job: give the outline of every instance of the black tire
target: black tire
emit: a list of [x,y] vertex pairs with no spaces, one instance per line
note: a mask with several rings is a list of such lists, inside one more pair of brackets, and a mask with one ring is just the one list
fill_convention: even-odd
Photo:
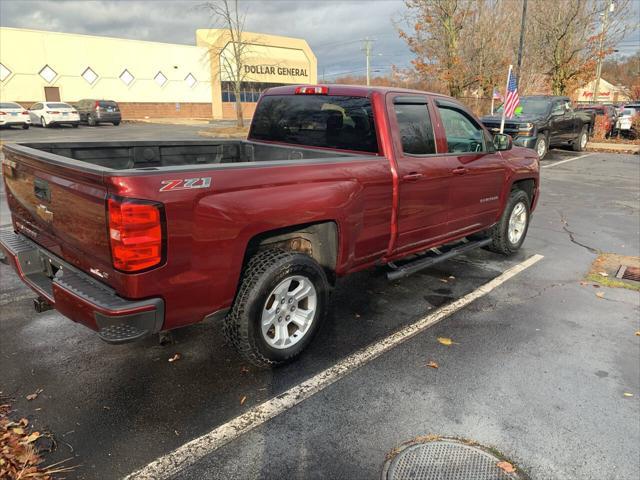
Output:
[[[247,361],[258,367],[273,367],[282,365],[292,360],[302,352],[312,339],[326,315],[328,304],[329,286],[325,272],[315,260],[305,254],[274,249],[270,249],[257,252],[249,261],[244,270],[239,289],[232,308],[224,322],[224,333],[227,340]],[[311,324],[302,338],[290,347],[279,349],[270,346],[264,338],[260,326],[262,311],[273,289],[288,277],[293,275],[305,277],[312,282],[317,294],[316,310]]]
[[546,132],[540,132],[537,139],[534,149],[539,156],[540,161],[545,157],[548,152],[549,148],[549,141],[548,136]]
[[87,118],[87,122],[89,126],[96,126],[97,124],[96,120],[92,115],[88,115]]
[[120,125],[120,121],[116,121],[118,122],[113,122],[113,126],[118,126]]
[[26,130],[29,129],[30,125],[28,124],[23,124],[22,127],[22,129]]
[[[511,191],[502,215],[499,221],[489,232],[492,243],[486,248],[492,251],[506,255],[511,255],[518,251],[525,240],[530,221],[530,199],[525,191],[517,189]],[[519,204],[523,204],[526,211],[526,223],[522,234],[519,240],[515,244],[510,241],[508,232],[511,215],[514,209]]]
[[41,127],[44,128],[48,128],[49,126],[44,118],[44,117],[41,116],[40,121]]
[[572,147],[573,151],[580,152],[585,150],[588,140],[589,131],[588,126],[584,125],[582,129],[580,134],[577,139],[572,142]]
[[79,126],[79,124],[77,123],[75,123],[73,124],[72,125],[73,128],[78,128]]

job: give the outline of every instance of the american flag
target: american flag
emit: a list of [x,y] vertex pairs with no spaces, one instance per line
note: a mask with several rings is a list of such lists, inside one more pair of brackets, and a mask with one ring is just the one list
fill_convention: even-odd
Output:
[[513,115],[516,108],[519,103],[519,97],[517,87],[517,83],[516,78],[512,71],[509,71],[509,77],[506,98],[504,105],[504,111],[506,117],[511,118]]
[[493,92],[493,99],[498,100],[502,100],[503,98],[498,89],[499,88],[494,87]]

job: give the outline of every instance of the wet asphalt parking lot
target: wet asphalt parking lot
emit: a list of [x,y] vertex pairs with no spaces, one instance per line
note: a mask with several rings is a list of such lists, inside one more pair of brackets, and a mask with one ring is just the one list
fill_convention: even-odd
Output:
[[[32,310],[32,292],[20,283],[9,267],[0,264],[0,392],[12,402],[15,416],[29,418],[36,430],[50,432],[57,443],[47,462],[69,459],[77,467],[67,478],[94,479],[121,478],[152,463],[163,466],[167,454],[292,388],[367,346],[379,342],[398,330],[443,308],[537,253],[544,258],[477,300],[304,400],[217,449],[203,443],[169,478],[246,479],[380,478],[385,455],[407,439],[430,434],[469,438],[499,450],[533,479],[635,479],[640,468],[640,336],[640,299],[636,291],[595,287],[582,281],[598,251],[640,256],[640,160],[639,156],[591,153],[586,155],[555,149],[542,164],[542,195],[523,249],[511,259],[479,250],[399,281],[387,282],[384,269],[369,270],[340,280],[334,293],[332,312],[308,351],[295,364],[265,372],[246,365],[222,339],[221,324],[204,323],[175,332],[173,345],[160,346],[155,338],[122,346],[105,345],[90,331],[51,311],[39,315]],[[118,127],[12,130],[0,130],[2,141],[196,139],[199,127],[123,123]],[[9,223],[2,191],[1,225]],[[437,337],[451,337],[455,343],[447,347],[438,343]],[[27,401],[26,396],[42,388],[37,400]],[[179,361],[167,362],[176,352],[182,354]],[[439,364],[438,370],[425,366],[430,360]]]

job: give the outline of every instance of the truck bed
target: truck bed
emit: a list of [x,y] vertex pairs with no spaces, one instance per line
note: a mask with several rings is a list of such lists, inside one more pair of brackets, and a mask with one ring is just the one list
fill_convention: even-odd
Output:
[[16,145],[18,150],[21,146],[84,162],[90,164],[117,170],[138,169],[154,169],[164,167],[225,164],[230,163],[279,161],[356,156],[356,154],[345,153],[297,146],[292,147],[239,140],[211,140],[203,141],[148,141],[114,142],[54,143],[27,143]]

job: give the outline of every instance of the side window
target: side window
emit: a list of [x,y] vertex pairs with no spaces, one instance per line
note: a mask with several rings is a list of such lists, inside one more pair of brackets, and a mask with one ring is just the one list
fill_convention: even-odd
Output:
[[400,103],[394,104],[394,108],[399,127],[403,152],[406,154],[417,155],[432,154],[436,153],[434,135],[428,109],[426,104],[419,104]]
[[42,109],[42,105],[43,104],[37,103],[31,107],[30,110],[38,110]]
[[559,115],[564,113],[564,109],[563,102],[555,102],[553,105],[551,114],[554,115]]
[[481,152],[485,151],[484,136],[484,130],[478,125],[466,114],[462,111],[457,109],[444,106],[439,106],[439,111],[445,131],[449,153],[477,152]]

